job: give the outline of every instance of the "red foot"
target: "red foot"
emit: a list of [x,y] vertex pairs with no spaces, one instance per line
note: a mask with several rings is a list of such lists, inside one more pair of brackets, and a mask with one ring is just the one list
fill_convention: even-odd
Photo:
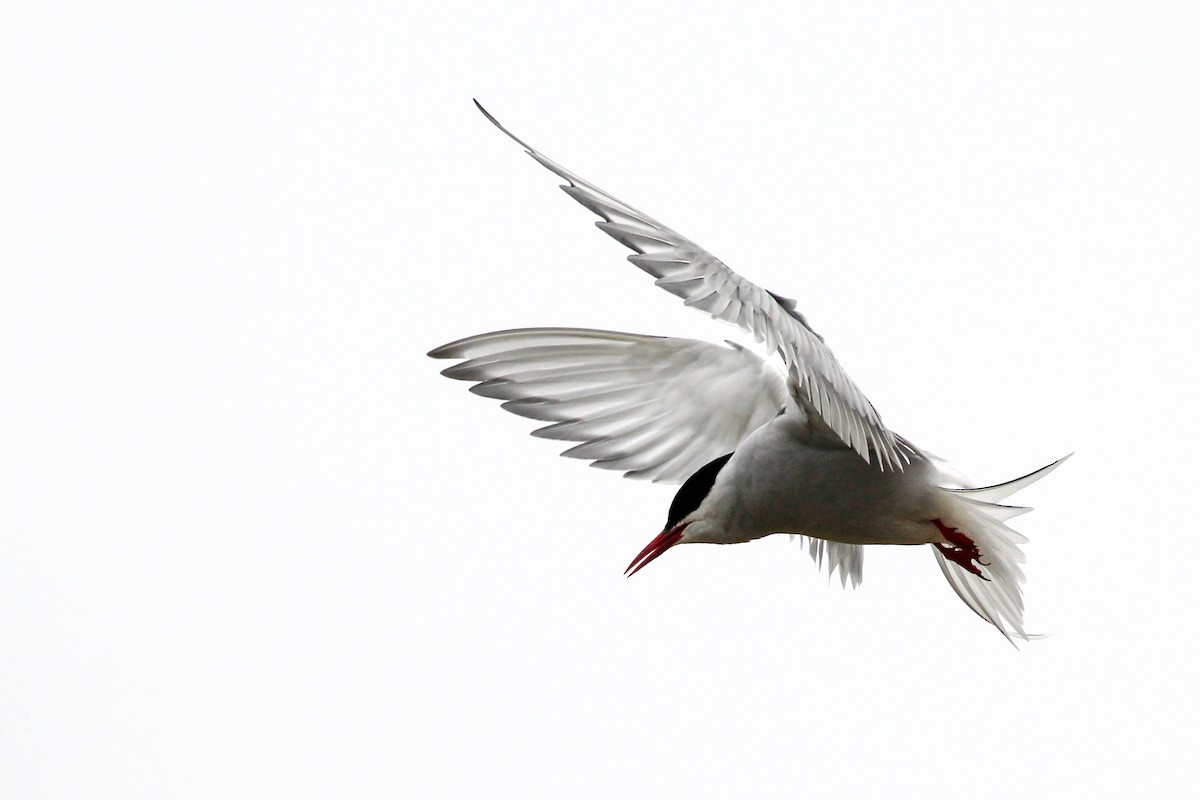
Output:
[[991,580],[983,575],[977,564],[984,566],[990,565],[980,560],[981,554],[977,546],[971,538],[957,529],[946,525],[939,519],[930,520],[950,544],[934,543],[944,557],[985,580]]

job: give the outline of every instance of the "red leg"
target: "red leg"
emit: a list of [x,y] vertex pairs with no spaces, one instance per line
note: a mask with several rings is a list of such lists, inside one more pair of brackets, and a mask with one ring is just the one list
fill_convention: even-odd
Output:
[[944,557],[985,580],[991,580],[984,576],[977,565],[989,566],[980,560],[980,552],[976,544],[970,537],[953,527],[947,526],[941,519],[933,519],[932,522],[949,544],[933,543]]

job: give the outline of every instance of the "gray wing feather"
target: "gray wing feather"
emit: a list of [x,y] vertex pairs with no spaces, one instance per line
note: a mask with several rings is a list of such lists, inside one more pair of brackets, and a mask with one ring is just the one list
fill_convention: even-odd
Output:
[[835,542],[813,537],[800,536],[801,540],[807,540],[810,555],[819,569],[825,567],[831,580],[835,572],[839,573],[841,585],[844,589],[849,581],[851,588],[856,588],[861,584],[864,558],[864,549],[862,545]]
[[495,118],[479,105],[486,117],[523,147],[539,163],[569,183],[562,190],[602,219],[596,226],[636,253],[628,259],[656,279],[656,284],[713,317],[737,325],[781,355],[787,367],[790,390],[797,400],[806,400],[844,443],[881,468],[903,469],[907,460],[895,436],[883,423],[875,409],[842,368],[821,337],[812,330],[791,300],[777,296],[736,274],[713,255],[685,237],[550,160],[506,130]]
[[593,461],[593,466],[624,471],[626,476],[678,484],[712,459],[733,451],[750,433],[773,418],[787,402],[788,392],[782,376],[760,357],[737,345],[724,346],[695,340],[567,328],[539,328],[488,333],[451,343],[430,352],[432,357],[463,359],[442,372],[450,378],[477,382],[471,392],[504,401],[502,407],[517,415],[552,423],[533,432],[535,436],[581,443],[561,455]]

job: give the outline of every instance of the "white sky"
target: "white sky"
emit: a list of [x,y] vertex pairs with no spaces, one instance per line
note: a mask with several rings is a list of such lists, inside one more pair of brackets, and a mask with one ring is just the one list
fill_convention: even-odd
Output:
[[[1197,705],[1194,361],[1200,232],[1197,13],[1191,3],[869,3],[640,3],[241,3],[10,4],[0,15],[0,790],[2,798],[427,797],[905,797],[1170,796],[1191,780]],[[793,297],[892,427],[987,483],[1015,477],[1074,449],[1074,460],[1026,494],[1030,627],[1057,634],[1017,652],[954,597],[926,548],[870,548],[860,590],[834,587],[785,536],[736,547],[680,547],[628,581],[624,565],[661,528],[674,488],[637,483],[557,457],[555,445],[525,436],[531,425],[443,378],[424,352],[453,338],[505,327],[564,324],[719,339],[733,334],[655,288],[532,161],[474,111],[472,96],[546,154],[697,240],[765,288]]]

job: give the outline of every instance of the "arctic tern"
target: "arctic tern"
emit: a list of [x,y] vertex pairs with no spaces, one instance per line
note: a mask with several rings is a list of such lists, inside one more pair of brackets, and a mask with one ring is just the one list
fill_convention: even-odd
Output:
[[1033,638],[1023,629],[1023,537],[1005,522],[1031,509],[999,502],[1054,470],[1065,458],[999,486],[961,487],[957,473],[884,425],[881,418],[791,300],[758,287],[687,238],[562,167],[516,137],[476,102],[481,112],[543,166],[567,182],[561,189],[600,218],[597,227],[633,251],[628,260],[655,278],[655,283],[711,317],[739,326],[781,357],[783,369],[736,344],[575,328],[524,328],[475,335],[434,349],[429,356],[461,361],[442,372],[447,377],[475,382],[473,393],[503,401],[504,410],[550,424],[534,431],[534,436],[580,443],[562,453],[637,478],[681,484],[662,530],[625,570],[631,576],[672,547],[687,543],[742,543],[780,532],[806,537],[813,559],[855,586],[861,582],[864,545],[930,545],[941,571],[964,603],[1011,640]]

